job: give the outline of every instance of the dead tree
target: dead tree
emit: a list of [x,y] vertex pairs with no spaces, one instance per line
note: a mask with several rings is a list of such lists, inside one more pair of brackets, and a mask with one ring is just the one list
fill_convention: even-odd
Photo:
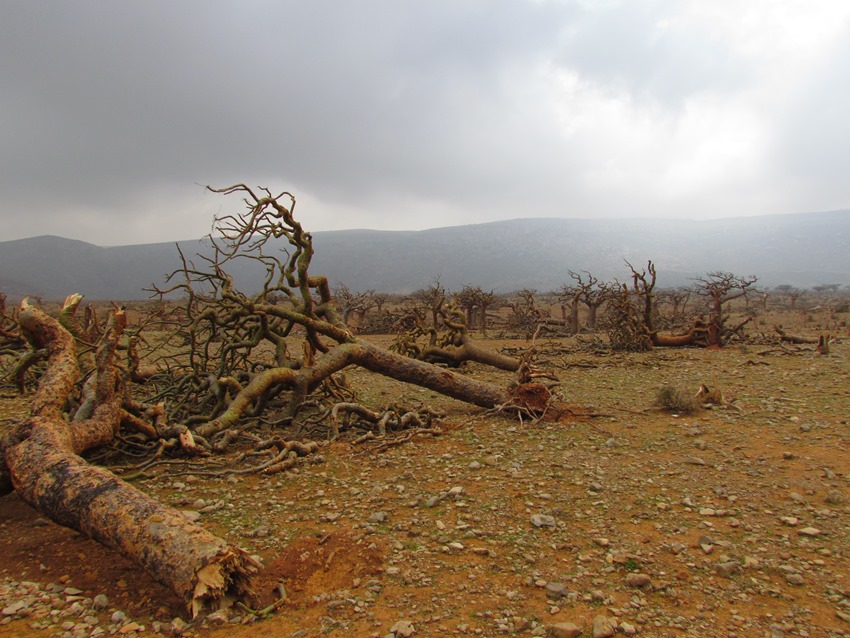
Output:
[[458,306],[466,313],[466,324],[469,329],[479,329],[482,333],[486,333],[487,327],[487,312],[495,303],[496,296],[494,291],[486,292],[478,286],[465,285],[460,292],[455,295]]
[[805,291],[788,284],[783,284],[775,287],[776,291],[780,292],[787,302],[792,310],[796,309],[798,301],[805,295]]
[[587,271],[583,271],[587,278],[586,282],[581,274],[569,271],[570,276],[575,282],[575,288],[578,299],[587,306],[588,310],[587,329],[591,331],[596,330],[598,309],[606,302],[610,295],[610,288],[606,283],[601,282]]
[[757,282],[757,276],[738,276],[728,272],[716,271],[708,273],[704,278],[696,278],[696,292],[707,299],[709,306],[709,318],[707,324],[707,341],[705,345],[719,347],[725,344],[731,331],[725,327],[726,317],[724,311],[724,306],[734,300],[744,297],[753,290],[752,286]]
[[[500,369],[515,372],[519,371],[521,364],[520,360],[477,345],[468,333],[464,312],[452,303],[440,309],[438,326],[431,326],[420,322],[399,335],[393,349],[405,355],[428,363],[445,365],[449,367],[458,367],[468,361],[473,361]],[[428,343],[423,344],[417,339],[424,336],[428,338]]]
[[[259,567],[250,557],[138,491],[109,472],[86,463],[78,454],[111,442],[121,427],[131,427],[152,439],[178,438],[184,450],[221,450],[246,420],[280,404],[286,417],[298,414],[312,393],[333,385],[333,375],[352,364],[483,407],[524,414],[539,414],[547,408],[549,391],[533,381],[526,365],[504,387],[481,381],[359,341],[341,320],[325,277],[309,273],[313,240],[293,217],[295,199],[287,193],[276,196],[240,184],[214,192],[243,195],[248,212],[218,219],[212,257],[200,259],[199,266],[183,256],[183,266],[159,292],[184,292],[185,304],[169,334],[178,336],[171,346],[185,345],[148,384],[159,404],[142,406],[131,397],[127,370],[117,365],[116,356],[127,315],[116,310],[93,351],[94,367],[83,384],[73,319],[80,301],[72,296],[63,310],[67,326],[25,303],[18,316],[19,330],[33,352],[42,352],[46,367],[32,401],[32,415],[0,441],[0,491],[17,490],[21,497],[56,522],[77,529],[137,562],[185,599],[194,613],[251,598],[251,578]],[[261,292],[249,296],[235,288],[226,268],[236,259],[251,259],[267,267]],[[290,467],[299,442],[283,443],[269,470]],[[267,254],[271,239],[286,239],[290,248],[281,256]]]
[[617,284],[613,289],[617,293],[610,295],[604,318],[605,328],[614,349],[628,351],[641,351],[656,347],[676,347],[697,345],[701,337],[707,333],[708,328],[702,320],[696,319],[685,334],[661,334],[656,327],[658,315],[655,290],[657,277],[655,265],[649,260],[646,269],[638,271],[630,264],[626,262],[632,273],[632,283],[631,288],[626,284]]
[[[243,195],[248,211],[224,217],[217,221],[217,237],[212,240],[215,254],[203,268],[184,258],[184,266],[171,277],[171,285],[159,290],[163,295],[177,290],[185,294],[186,331],[192,336],[185,355],[188,364],[181,381],[169,391],[169,400],[178,406],[183,422],[192,424],[194,432],[208,439],[239,425],[243,420],[273,409],[281,420],[293,420],[305,405],[310,394],[325,387],[333,375],[349,366],[358,366],[486,408],[514,404],[514,391],[466,377],[424,361],[380,348],[357,338],[342,321],[326,278],[309,272],[313,252],[312,238],[294,217],[295,199],[289,192],[274,196],[265,189],[257,193],[242,183],[213,192]],[[229,263],[238,259],[252,259],[266,266],[267,274],[262,291],[250,296],[237,290],[227,272]],[[453,322],[453,316],[444,310],[445,292],[438,282],[425,292],[429,319],[439,325],[447,316]],[[449,344],[452,355],[468,357],[477,353],[460,330],[458,340]],[[271,239],[284,239],[290,247],[284,258],[268,252]],[[427,336],[427,347],[440,348],[436,332]],[[272,293],[281,299],[277,304],[268,300]]]
[[362,322],[365,315],[369,310],[377,305],[374,300],[374,290],[369,290],[356,293],[351,291],[345,284],[339,282],[333,291],[334,300],[342,316],[342,322],[349,326],[354,322],[358,327]]
[[612,293],[602,318],[602,323],[608,335],[609,343],[613,350],[623,352],[646,351],[652,349],[652,342],[641,312],[637,303],[639,299],[627,284],[615,283],[612,287]]
[[660,289],[657,294],[658,304],[655,306],[665,305],[669,305],[669,313],[662,313],[658,307],[657,318],[667,326],[658,325],[657,327],[667,327],[667,328],[684,325],[687,319],[686,315],[689,300],[693,293],[692,289],[685,287]]
[[[57,321],[24,301],[19,316],[21,330],[34,351],[47,350],[47,369],[32,400],[31,416],[1,439],[0,446],[0,494],[15,489],[21,498],[57,523],[78,530],[131,559],[186,600],[193,614],[240,600],[250,602],[253,594],[250,583],[259,566],[243,550],[233,547],[188,520],[179,512],[164,506],[106,470],[88,464],[79,455],[86,450],[110,444],[124,422],[137,426],[142,422],[125,408],[125,378],[115,361],[115,353],[127,319],[122,310],[115,311],[97,349],[95,374],[83,390],[92,394],[92,410],[79,417],[66,414],[66,407],[81,375],[75,338]],[[69,304],[79,303],[72,295]]]
[[[561,308],[562,318],[569,327],[569,334],[576,335],[579,331],[579,304],[581,300],[582,293],[582,289],[574,285],[563,284],[558,292],[558,298]],[[569,310],[569,317],[566,315]]]

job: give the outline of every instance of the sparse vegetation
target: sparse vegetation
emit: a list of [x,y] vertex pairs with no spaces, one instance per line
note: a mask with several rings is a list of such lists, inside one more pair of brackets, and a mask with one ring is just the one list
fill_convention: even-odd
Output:
[[695,394],[679,388],[669,385],[665,385],[658,389],[655,400],[655,405],[667,411],[679,414],[690,414],[696,411],[699,407]]
[[[762,635],[780,618],[789,632],[839,636],[848,602],[847,460],[834,452],[847,446],[844,340],[841,291],[829,286],[788,303],[747,306],[745,294],[755,282],[716,272],[705,278],[737,284],[718,297],[679,290],[668,295],[654,289],[654,266],[632,274],[631,285],[599,282],[587,272],[556,294],[526,290],[500,299],[469,284],[457,292],[435,284],[405,299],[335,287],[309,272],[311,245],[274,198],[235,188],[249,199],[249,213],[222,220],[231,225],[213,263],[185,261],[174,283],[184,300],[128,307],[123,337],[103,323],[111,308],[86,309],[78,298],[65,306],[62,323],[83,356],[65,356],[92,376],[68,383],[68,394],[52,393],[49,408],[74,429],[86,423],[87,398],[121,407],[113,436],[84,451],[92,466],[108,466],[166,509],[188,509],[210,532],[261,557],[266,567],[256,579],[260,600],[224,613],[231,633],[280,609],[267,631],[287,636],[298,630],[331,635],[386,634],[399,619],[410,616],[418,634],[543,635],[543,625],[566,620],[587,626],[595,615],[614,608],[621,623],[718,636],[734,625]],[[19,585],[0,585],[6,610],[25,578],[42,604],[69,605],[44,589],[57,580],[92,597],[102,592],[160,633],[182,612],[180,601],[132,564],[42,521],[12,493],[2,501],[0,570]],[[19,444],[40,412],[57,347],[38,332],[61,310],[16,312],[0,299],[0,418],[6,452]],[[709,325],[718,325],[722,350],[659,349],[658,326],[675,334],[694,322],[705,299],[720,300],[722,315],[705,318],[703,336],[679,345],[709,345]],[[539,378],[531,354],[561,388],[530,421],[510,419],[516,385]],[[238,292],[226,268],[235,259],[252,259],[267,269],[266,287],[255,297]],[[49,609],[43,616],[4,612],[14,631],[61,630]],[[280,260],[265,253],[261,233],[291,238],[291,253]],[[422,366],[459,392],[431,382],[410,385],[410,367]],[[462,388],[483,392],[490,400],[482,411]],[[134,631],[121,622],[106,627],[111,609],[98,620],[111,633]],[[605,299],[596,307],[579,293],[587,286]],[[714,381],[719,375],[733,392],[727,402]],[[17,397],[15,382],[30,393],[42,384],[34,399]],[[517,339],[471,337],[484,330]],[[336,361],[338,348],[362,354]],[[211,622],[189,630],[215,633]],[[81,569],[75,556],[93,557]],[[394,340],[400,352],[383,355]]]

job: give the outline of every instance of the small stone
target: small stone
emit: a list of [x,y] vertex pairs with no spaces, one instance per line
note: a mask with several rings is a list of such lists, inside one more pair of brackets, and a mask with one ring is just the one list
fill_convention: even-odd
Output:
[[399,620],[391,627],[390,632],[392,634],[397,638],[409,638],[415,634],[415,628],[411,621],[407,620]]
[[384,511],[379,511],[371,514],[368,520],[371,523],[384,523],[387,519],[387,513]]
[[197,522],[201,518],[201,514],[197,511],[193,510],[181,510],[180,512],[185,518],[191,522]]
[[7,616],[13,616],[17,614],[21,611],[29,606],[27,602],[23,600],[18,600],[7,606],[2,609],[2,615]]
[[123,611],[117,610],[111,615],[110,619],[112,623],[117,624],[123,623],[126,619],[126,615]]
[[99,594],[94,597],[93,601],[93,605],[95,610],[102,611],[106,609],[109,605],[109,600],[107,596],[103,594]]
[[126,634],[144,631],[144,626],[137,623],[131,621],[122,626],[119,630],[119,634]]
[[189,625],[179,617],[175,617],[171,622],[169,626],[169,630],[173,636],[181,636],[185,632]]
[[540,514],[535,514],[531,516],[531,523],[536,527],[556,527],[556,522],[554,517],[550,515]]
[[826,503],[835,505],[842,504],[846,499],[842,491],[835,489],[837,490],[830,490],[826,495],[824,499]]
[[725,561],[727,562],[722,562],[715,565],[715,571],[720,575],[727,578],[731,578],[739,569],[738,563],[734,561]]
[[475,470],[482,468],[482,464],[476,460],[474,460],[469,464],[469,468]]
[[649,575],[642,573],[629,573],[625,580],[627,586],[642,589],[652,589],[652,582]]
[[576,625],[570,622],[562,622],[547,627],[547,635],[551,638],[576,638],[582,633],[580,628]]
[[610,638],[614,636],[615,632],[614,628],[611,622],[607,617],[599,615],[594,618],[593,623],[593,628],[592,632],[593,638]]
[[790,573],[786,575],[786,581],[790,584],[798,586],[802,586],[805,582],[802,576],[798,573]]
[[465,549],[463,545],[461,543],[457,542],[450,542],[452,543],[448,543],[449,550],[450,549],[454,551],[461,551]]
[[816,528],[812,527],[806,527],[798,530],[798,534],[809,537],[813,537],[821,535],[822,531]]
[[636,635],[637,631],[636,627],[630,623],[624,622],[619,623],[619,630],[624,634],[630,636]]
[[567,586],[561,583],[548,582],[545,587],[547,592],[551,597],[556,599],[563,598],[567,596],[568,592]]
[[220,609],[208,615],[205,619],[205,623],[210,626],[220,626],[228,623],[229,617],[226,610]]

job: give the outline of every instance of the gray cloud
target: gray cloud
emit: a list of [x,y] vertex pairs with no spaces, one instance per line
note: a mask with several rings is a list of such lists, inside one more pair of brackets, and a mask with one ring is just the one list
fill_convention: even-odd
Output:
[[[108,244],[180,239],[206,233],[213,212],[235,205],[204,193],[198,184],[222,185],[242,181],[295,191],[308,228],[359,227],[415,228],[528,216],[759,214],[847,206],[845,181],[830,166],[847,159],[847,148],[829,136],[847,109],[819,121],[817,142],[806,145],[809,113],[829,100],[846,105],[848,91],[836,81],[850,54],[842,48],[839,61],[815,63],[803,79],[791,76],[779,84],[784,108],[764,112],[781,60],[760,49],[753,56],[733,21],[703,19],[688,2],[612,3],[491,1],[250,2],[81,2],[73,3],[9,3],[0,24],[2,147],[0,158],[0,239],[52,233]],[[752,120],[760,130],[738,151],[712,148],[712,139],[736,139]],[[793,174],[796,189],[784,199],[776,193]],[[665,195],[665,174],[675,185],[675,196]],[[686,165],[686,180],[671,179]]]

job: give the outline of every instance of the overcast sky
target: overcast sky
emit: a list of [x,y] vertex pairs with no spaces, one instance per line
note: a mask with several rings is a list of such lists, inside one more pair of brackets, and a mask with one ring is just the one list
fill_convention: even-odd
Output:
[[424,0],[88,1],[4,1],[0,15],[0,241],[48,233],[109,245],[197,238],[209,232],[213,214],[238,211],[239,200],[206,193],[201,185],[226,186],[239,181],[293,192],[298,199],[298,216],[307,230],[361,228],[418,229],[523,217],[654,217],[707,218],[850,209],[850,4],[845,0]]

